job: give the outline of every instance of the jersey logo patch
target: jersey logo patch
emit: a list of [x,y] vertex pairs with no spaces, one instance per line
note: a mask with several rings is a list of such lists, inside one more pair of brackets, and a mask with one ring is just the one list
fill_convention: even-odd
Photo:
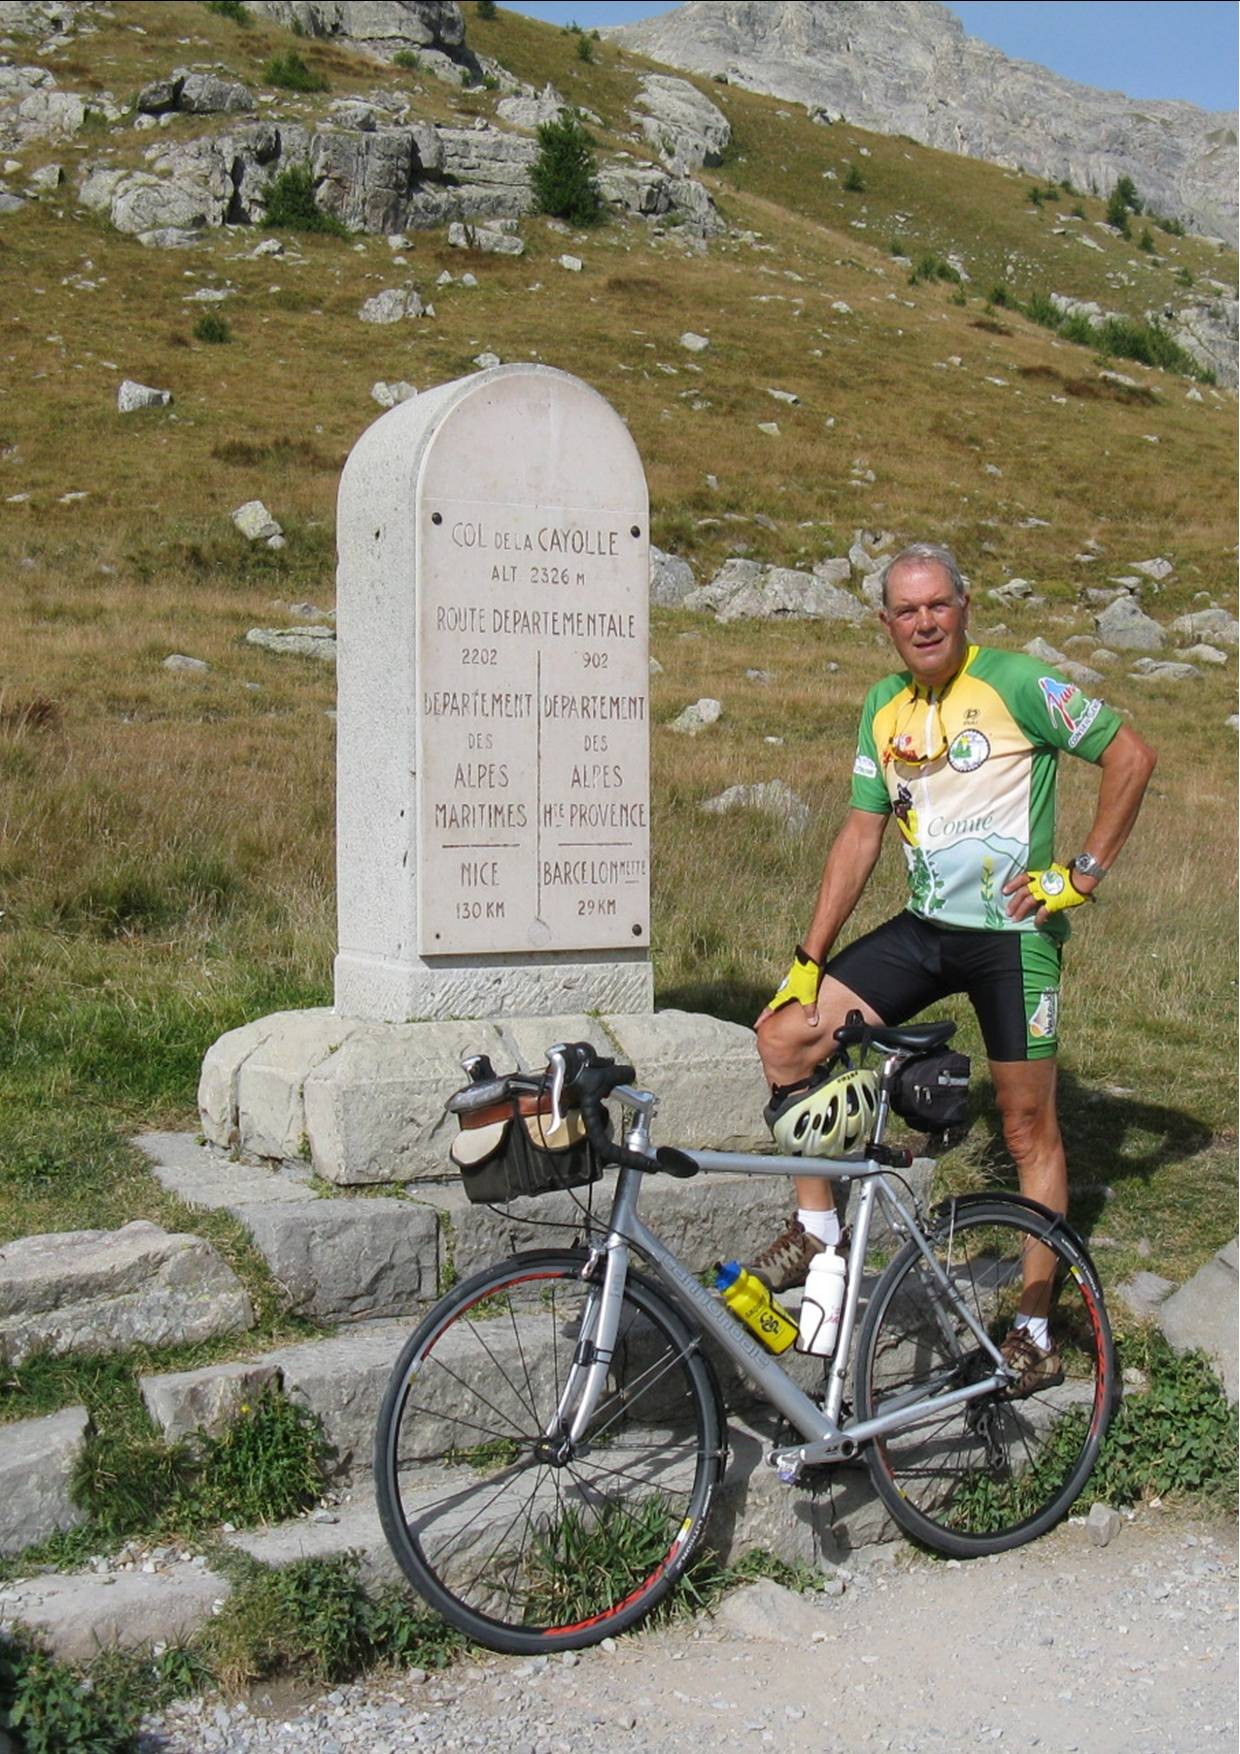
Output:
[[952,740],[948,752],[949,765],[957,772],[970,773],[980,768],[992,753],[989,740],[982,732],[975,729],[964,729]]
[[856,754],[853,766],[853,773],[862,777],[873,778],[877,777],[878,769],[873,759],[859,751]]
[[1048,676],[1042,676],[1038,681],[1052,725],[1058,719],[1069,733],[1067,748],[1074,749],[1087,733],[1102,707],[1100,699],[1087,700],[1073,684]]
[[1037,1006],[1029,1022],[1028,1029],[1029,1036],[1036,1039],[1052,1039],[1056,1037],[1059,1005],[1059,989],[1047,989],[1042,992]]

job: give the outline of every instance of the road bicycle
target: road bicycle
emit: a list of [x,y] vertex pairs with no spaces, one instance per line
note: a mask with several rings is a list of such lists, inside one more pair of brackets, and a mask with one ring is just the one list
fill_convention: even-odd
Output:
[[[912,1155],[884,1141],[899,1070],[942,1047],[955,1027],[949,1022],[894,1028],[845,1026],[838,1041],[883,1056],[874,1135],[858,1160],[652,1147],[655,1095],[635,1087],[633,1068],[599,1057],[587,1043],[552,1047],[545,1071],[496,1076],[484,1057],[465,1062],[472,1080],[450,1103],[463,1124],[462,1176],[474,1199],[589,1185],[609,1166],[618,1170],[606,1212],[586,1218],[586,1246],[521,1252],[458,1283],[427,1313],[402,1350],[385,1393],[376,1432],[375,1483],[383,1529],[404,1574],[427,1603],[477,1643],[507,1653],[539,1653],[588,1645],[634,1626],[674,1589],[704,1541],[728,1456],[724,1400],[706,1341],[735,1363],[786,1424],[766,1459],[791,1490],[831,1465],[863,1458],[888,1513],[913,1540],[960,1559],[999,1552],[1040,1536],[1066,1513],[1086,1483],[1116,1404],[1116,1364],[1101,1285],[1085,1244],[1063,1218],[1027,1199],[1004,1193],[953,1197],[925,1214],[902,1175]],[[837,1343],[817,1393],[808,1393],[637,1215],[647,1175],[693,1176],[707,1171],[847,1180],[858,1193]],[[1063,1377],[1023,1397],[999,1347],[1018,1308],[1028,1262],[1053,1265],[1050,1317]],[[895,1236],[895,1252],[876,1279],[865,1270],[876,1204]],[[609,1097],[625,1112],[621,1145],[610,1136]]]

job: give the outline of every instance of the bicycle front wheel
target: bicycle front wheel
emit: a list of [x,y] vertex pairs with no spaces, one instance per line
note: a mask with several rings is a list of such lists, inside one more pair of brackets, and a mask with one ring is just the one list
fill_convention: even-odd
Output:
[[521,1254],[458,1285],[426,1316],[397,1361],[380,1413],[375,1462],[377,1500],[386,1537],[407,1578],[430,1605],[476,1642],[506,1653],[535,1653],[587,1645],[632,1626],[672,1589],[692,1554],[709,1512],[724,1457],[723,1422],[715,1377],[687,1323],[653,1286],[630,1270],[604,1390],[586,1433],[571,1442],[556,1413],[574,1365],[591,1356],[602,1283],[582,1278],[588,1256],[578,1251]]
[[[946,1292],[915,1242],[907,1244],[885,1272],[873,1295],[859,1342],[856,1386],[859,1418],[868,1419],[926,1403],[916,1422],[871,1441],[867,1455],[873,1485],[894,1518],[908,1533],[940,1552],[964,1558],[1006,1550],[1041,1535],[1063,1516],[1078,1497],[1094,1465],[1115,1401],[1115,1360],[1109,1325],[1094,1269],[1072,1237],[1036,1209],[1000,1197],[949,1208],[926,1238],[951,1290]],[[962,1314],[965,1309],[996,1346],[1007,1336],[1019,1307],[1028,1267],[1040,1278],[1052,1259],[1050,1329],[1059,1367],[1019,1399],[1010,1387],[967,1402],[935,1408],[935,1400],[990,1375],[995,1365]]]

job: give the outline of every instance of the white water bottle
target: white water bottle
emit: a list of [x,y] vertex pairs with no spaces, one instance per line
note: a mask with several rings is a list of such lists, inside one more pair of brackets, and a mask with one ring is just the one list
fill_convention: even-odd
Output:
[[824,1358],[832,1355],[836,1346],[845,1287],[846,1262],[833,1248],[825,1247],[810,1263],[800,1310],[798,1350]]

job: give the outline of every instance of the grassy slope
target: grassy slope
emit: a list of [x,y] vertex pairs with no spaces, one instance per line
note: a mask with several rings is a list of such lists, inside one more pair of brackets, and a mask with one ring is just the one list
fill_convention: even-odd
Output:
[[[557,364],[599,386],[629,421],[649,472],[657,539],[692,557],[703,576],[730,552],[795,564],[842,552],[859,524],[952,540],[981,592],[1017,572],[1036,581],[1047,608],[1003,613],[1014,643],[1090,631],[1081,587],[1160,552],[1177,564],[1154,608],[1164,620],[1205,591],[1232,604],[1234,399],[1132,366],[1143,394],[1100,392],[1091,355],[1005,313],[997,332],[974,286],[1072,291],[1138,314],[1171,293],[1175,268],[1232,276],[1235,262],[1198,240],[1170,240],[1158,264],[1096,227],[1101,255],[1061,237],[1025,198],[1028,178],[840,126],[820,128],[781,104],[703,82],[738,131],[734,161],[707,177],[732,224],[759,234],[761,247],[726,239],[701,258],[637,225],[614,224],[585,239],[580,277],[557,268],[564,239],[533,219],[523,260],[473,259],[479,289],[433,288],[439,271],[467,265],[437,234],[419,234],[402,270],[382,239],[307,239],[284,260],[247,261],[255,236],[219,233],[194,252],[148,252],[64,199],[3,220],[0,269],[25,295],[4,325],[6,392],[0,402],[0,497],[30,495],[3,508],[0,610],[0,981],[0,1236],[143,1216],[206,1228],[162,1196],[122,1143],[137,1124],[190,1123],[201,1051],[225,1028],[275,1008],[329,1002],[332,943],[332,673],[244,646],[247,627],[285,622],[281,603],[332,603],[334,493],[341,460],[375,412],[368,386],[382,376],[427,386],[465,373],[480,349]],[[1125,1271],[1148,1236],[1156,1268],[1182,1277],[1234,1228],[1231,1012],[1234,754],[1231,667],[1188,687],[1144,686],[1117,669],[1108,697],[1135,716],[1164,756],[1137,840],[1102,904],[1080,928],[1069,999],[1065,1105],[1078,1181],[1116,1193],[1081,1195],[1080,1215],[1117,1243],[1106,1264]],[[657,722],[704,693],[725,701],[725,720],[693,745],[655,731],[655,969],[661,999],[748,1019],[787,960],[842,807],[856,706],[885,657],[879,634],[808,626],[721,628],[687,615],[655,615]],[[95,81],[122,96],[175,63],[219,60],[253,83],[286,33],[236,27],[190,4],[118,5],[113,22],[51,63],[69,89]],[[586,67],[564,34],[506,13],[469,24],[472,43],[537,84],[549,79],[604,120],[603,141],[632,149],[624,113],[642,63],[605,44]],[[804,843],[780,843],[760,821],[700,817],[697,803],[734,781],[783,777],[817,809]],[[495,103],[303,41],[335,92],[413,88],[418,112],[441,119],[489,112]],[[887,247],[896,231],[913,247],[960,252],[974,279],[963,307],[941,286],[910,288]],[[437,317],[390,330],[355,321],[363,297],[409,277],[435,300]],[[136,164],[150,138],[119,128],[21,154],[25,168],[114,156]],[[226,515],[250,497],[263,497],[290,534],[284,553],[250,552]],[[231,346],[194,342],[194,288],[228,284]],[[122,374],[175,390],[172,409],[119,418],[114,391]],[[1065,774],[1065,847],[1088,820],[1090,775]],[[892,854],[857,923],[874,921],[900,893]],[[214,1226],[252,1285],[264,1279],[236,1232]],[[821,171],[861,164],[868,189],[848,196]],[[205,678],[163,671],[173,650],[209,660]],[[313,115],[328,101],[279,97],[276,114]],[[693,359],[677,345],[687,327],[710,336],[711,349]],[[969,1174],[988,1172],[980,1135],[966,1155]],[[1102,545],[1097,565],[1076,561],[1088,538]],[[795,409],[770,400],[770,386],[797,392]]]

